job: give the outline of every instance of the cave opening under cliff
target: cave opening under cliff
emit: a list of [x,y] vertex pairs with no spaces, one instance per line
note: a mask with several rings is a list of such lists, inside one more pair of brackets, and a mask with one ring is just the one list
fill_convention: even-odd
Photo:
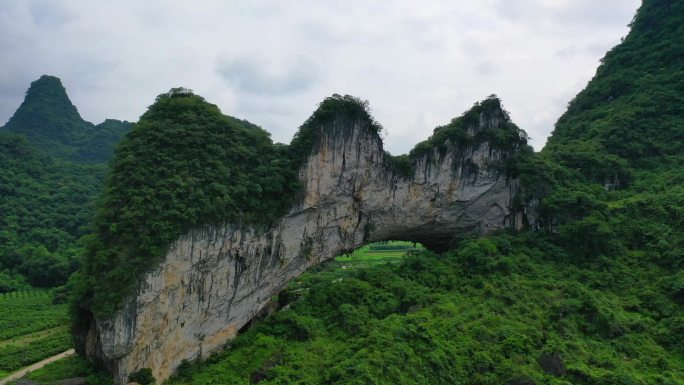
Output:
[[[368,243],[348,253],[343,254],[308,269],[310,273],[324,272],[329,269],[352,271],[359,269],[386,264],[396,264],[402,262],[407,255],[425,250],[429,248],[418,242],[403,240],[387,240]],[[296,287],[302,278],[296,277],[290,281],[286,288],[277,295],[272,297],[270,302],[263,308],[246,324],[237,333],[242,334],[267,317],[279,310],[288,306],[304,295],[305,290],[300,290]]]
[[357,249],[350,253],[336,257],[335,261],[342,264],[341,268],[347,268],[346,265],[355,266],[365,266],[379,264],[400,262],[408,253],[424,250],[425,246],[418,242],[399,240],[388,240],[369,243]]

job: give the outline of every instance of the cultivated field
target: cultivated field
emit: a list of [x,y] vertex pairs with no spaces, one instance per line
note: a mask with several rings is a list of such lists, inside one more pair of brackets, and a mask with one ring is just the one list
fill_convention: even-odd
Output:
[[67,304],[53,304],[50,292],[46,290],[32,290],[0,294],[0,378],[5,377],[11,373],[29,365],[72,348],[72,342],[69,333],[67,310]]
[[368,244],[356,250],[352,254],[337,257],[335,261],[347,264],[355,267],[398,262],[409,252],[423,249],[422,245],[406,241],[387,241]]

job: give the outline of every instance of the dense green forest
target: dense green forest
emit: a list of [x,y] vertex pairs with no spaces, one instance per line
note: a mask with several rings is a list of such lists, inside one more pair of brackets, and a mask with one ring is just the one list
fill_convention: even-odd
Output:
[[59,78],[43,76],[31,84],[24,101],[6,125],[0,129],[0,241],[0,293],[34,287],[53,287],[62,285],[81,263],[82,245],[78,239],[92,231],[90,226],[97,198],[100,194],[107,168],[106,161],[112,156],[114,146],[130,127],[129,123],[110,119],[96,126],[84,121],[69,100]]
[[0,265],[3,270],[0,290],[5,291],[22,288],[27,283],[33,286],[51,287],[63,284],[79,263],[77,239],[88,232],[86,227],[94,210],[95,198],[99,194],[105,165],[81,165],[53,158],[43,154],[20,135],[0,134],[0,161],[3,166],[0,172]]
[[[589,85],[570,102],[543,151],[533,154],[523,133],[506,115],[502,131],[485,130],[474,138],[466,135],[469,119],[484,112],[502,110],[499,100],[491,96],[448,124],[437,128],[432,137],[404,156],[387,159],[403,175],[409,175],[413,159],[450,140],[465,146],[482,139],[520,150],[502,166],[507,176],[519,178],[521,190],[514,204],[532,209],[525,231],[505,232],[478,239],[455,234],[450,251],[415,250],[399,262],[342,268],[353,261],[327,263],[301,276],[277,297],[282,309],[231,341],[230,348],[202,362],[184,365],[170,383],[187,384],[561,384],[684,384],[684,158],[684,3],[665,0],[644,0],[624,41],[606,54]],[[22,106],[0,134],[0,291],[61,285],[85,257],[85,267],[71,280],[78,306],[101,316],[112,313],[146,270],[158,263],[171,242],[189,229],[229,221],[238,225],[267,226],[296,202],[301,188],[295,172],[318,141],[320,123],[337,116],[365,120],[375,133],[381,129],[361,99],[337,95],[325,99],[289,145],[273,144],[267,132],[252,124],[222,114],[217,107],[183,88],[161,94],[117,148],[105,183],[105,163],[127,128],[126,123],[108,120],[97,127],[82,121],[56,78],[44,77],[32,85]],[[81,361],[70,361],[59,369],[85,375],[93,370]]]

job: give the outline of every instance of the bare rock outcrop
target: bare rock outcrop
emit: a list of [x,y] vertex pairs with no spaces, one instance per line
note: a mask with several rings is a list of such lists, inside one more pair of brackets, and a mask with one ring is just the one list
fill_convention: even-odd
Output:
[[[389,155],[383,151],[381,139],[367,122],[336,119],[321,127],[320,141],[298,173],[305,187],[300,202],[270,229],[258,230],[227,224],[223,226],[198,229],[186,234],[174,243],[161,264],[145,276],[135,295],[128,298],[123,308],[111,318],[92,320],[82,348],[89,357],[101,360],[110,368],[119,382],[124,384],[131,372],[149,367],[158,381],[166,380],[183,361],[200,359],[221,348],[277,294],[289,280],[315,265],[373,241],[400,239],[420,242],[433,249],[445,249],[456,234],[475,231],[484,234],[508,227],[521,227],[521,214],[511,208],[519,184],[491,166],[508,158],[515,149],[497,149],[488,142],[465,145],[449,141],[413,160],[412,175],[403,175],[392,167]],[[484,117],[472,129],[471,134],[485,128],[496,128],[498,120]]]

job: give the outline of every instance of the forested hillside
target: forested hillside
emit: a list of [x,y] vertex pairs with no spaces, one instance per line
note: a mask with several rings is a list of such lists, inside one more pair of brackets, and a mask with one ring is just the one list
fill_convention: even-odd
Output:
[[681,59],[684,52],[684,3],[668,1],[645,1],[632,23],[632,30],[622,43],[607,53],[591,82],[570,103],[567,111],[558,121],[554,131],[540,157],[544,164],[540,169],[555,188],[543,201],[542,212],[545,225],[556,230],[557,240],[570,248],[578,248],[577,239],[584,239],[579,255],[589,257],[598,254],[624,253],[624,248],[634,251],[638,250],[657,257],[654,261],[671,268],[681,267],[684,245],[684,218],[682,214],[684,207],[684,64]]
[[52,76],[44,75],[37,80],[32,82],[20,107],[0,131],[24,135],[34,145],[43,152],[52,156],[81,163],[89,163],[106,162],[112,157],[114,147],[123,137],[131,127],[130,123],[109,119],[97,126],[83,120],[75,107],[70,101],[60,80]]
[[10,291],[14,288],[25,288],[22,282],[35,286],[50,287],[62,285],[79,264],[76,240],[88,232],[87,227],[92,215],[96,198],[99,193],[105,169],[105,165],[81,165],[49,157],[33,146],[21,135],[0,134],[0,162],[3,166],[0,172],[0,265],[8,279],[2,279],[1,291]]
[[[609,51],[602,60],[594,78],[569,104],[567,112],[559,119],[544,151],[564,155],[567,151],[582,154],[588,151],[599,152],[618,161],[622,160],[634,168],[641,169],[665,168],[672,169],[677,165],[681,165],[684,152],[684,61],[681,56],[684,51],[684,25],[681,21],[684,5],[676,0],[645,1],[631,25],[631,31],[621,44]],[[570,168],[581,168],[584,174],[591,174],[588,165],[583,165],[580,159],[566,159],[559,155],[564,164]],[[593,167],[607,166],[607,164],[592,164]]]
[[43,76],[31,85],[22,104],[4,127],[0,128],[0,236],[0,292],[36,287],[51,287],[63,285],[71,273],[80,266],[82,247],[77,240],[89,232],[96,201],[102,187],[107,168],[106,161],[110,159],[115,145],[130,128],[130,123],[110,119],[97,126],[82,120],[76,109],[71,103],[59,79],[51,76]]

